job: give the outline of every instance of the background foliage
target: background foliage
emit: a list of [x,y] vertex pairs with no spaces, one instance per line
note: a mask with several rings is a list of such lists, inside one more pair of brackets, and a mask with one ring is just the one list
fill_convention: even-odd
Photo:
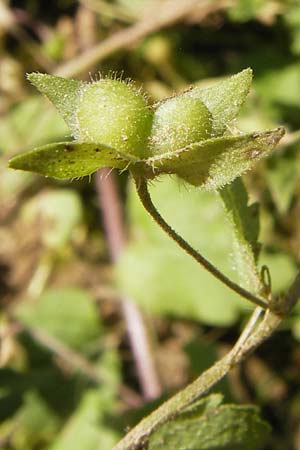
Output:
[[[174,246],[151,221],[143,210],[125,174],[119,178],[129,242],[118,266],[113,268],[109,258],[94,183],[87,179],[66,183],[6,169],[7,160],[19,152],[37,145],[62,140],[68,135],[67,127],[51,105],[35,92],[25,79],[25,73],[33,71],[52,72],[96,44],[148,17],[150,21],[162,0],[120,0],[110,1],[92,0],[47,2],[3,0],[0,4],[0,158],[0,256],[1,326],[2,343],[0,381],[0,444],[4,449],[109,450],[123,433],[125,427],[133,424],[155,405],[145,404],[136,375],[118,298],[120,292],[128,294],[151,318],[154,352],[164,393],[183,386],[225,352],[236,338],[251,309],[249,305],[223,287]],[[262,130],[284,124],[288,132],[279,148],[244,179],[252,202],[260,202],[260,241],[264,243],[259,262],[270,267],[274,292],[286,290],[299,264],[300,250],[300,6],[298,0],[238,0],[233,2],[201,2],[175,23],[149,34],[126,48],[111,53],[79,75],[88,80],[88,73],[116,71],[141,83],[152,101],[157,101],[194,83],[204,86],[212,81],[251,66],[254,72],[254,86],[239,118],[232,126],[245,131]],[[229,402],[258,404],[273,428],[265,450],[300,450],[300,349],[300,306],[279,332],[217,387]],[[155,203],[172,225],[232,278],[237,278],[230,227],[219,198],[181,183],[175,178],[162,178],[150,188]],[[153,450],[161,445],[152,441]],[[181,2],[173,0],[173,9]]]

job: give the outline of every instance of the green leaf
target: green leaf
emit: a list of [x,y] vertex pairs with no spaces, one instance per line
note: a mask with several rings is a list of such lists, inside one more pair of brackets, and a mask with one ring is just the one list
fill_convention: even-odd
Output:
[[33,327],[42,328],[45,332],[72,347],[78,349],[84,348],[89,342],[99,337],[100,330],[100,326],[96,309],[93,301],[87,293],[78,289],[70,288],[47,290],[36,302],[25,301],[21,303],[16,310],[16,315],[20,321],[29,326]]
[[[141,204],[133,187],[128,194],[128,208],[131,239],[123,253],[118,268],[118,277],[121,290],[129,295],[145,309],[156,314],[188,318],[209,324],[227,326],[235,322],[242,311],[249,310],[249,306],[244,300],[217,281],[174,243],[153,221]],[[237,274],[233,267],[231,228],[221,204],[217,200],[215,193],[202,191],[191,186],[187,189],[178,179],[163,177],[160,181],[149,186],[153,202],[166,220],[194,247],[202,253],[230,278],[237,281]]]
[[227,126],[237,115],[249,92],[252,80],[252,70],[248,68],[233,76],[219,83],[205,89],[198,87],[185,94],[194,98],[199,98],[206,106],[212,115],[213,119],[213,133],[215,136],[219,136],[223,134]]
[[110,450],[120,437],[116,431],[109,427],[109,419],[104,416],[105,409],[109,409],[106,403],[110,402],[109,407],[113,408],[113,399],[109,399],[104,387],[101,390],[89,389],[84,395],[74,413],[68,421],[62,431],[57,437],[53,444],[49,448],[49,450],[95,450],[99,449],[104,450]]
[[47,176],[64,179],[84,176],[91,174],[101,167],[111,167],[123,169],[132,161],[132,157],[119,153],[113,149],[103,144],[87,143],[73,142],[65,142],[49,144],[17,156],[11,159],[9,163],[10,168],[35,172]]
[[260,133],[254,133],[237,136],[229,136],[210,139],[189,146],[183,149],[157,156],[148,159],[147,162],[156,174],[165,173],[174,173],[191,184],[209,190],[219,189],[253,167],[260,159],[268,154],[276,145],[284,134],[284,128],[278,128],[273,130]]
[[274,154],[268,161],[268,166],[265,174],[272,197],[280,213],[283,214],[287,212],[293,197],[295,195],[297,183],[299,176],[300,161],[298,148],[300,143],[296,142],[296,143],[285,149],[284,153],[280,153],[279,155]]
[[118,356],[116,352],[112,350],[107,350],[100,359],[99,364],[101,371],[106,373],[107,382],[96,388],[90,388],[86,390],[80,399],[76,408],[56,437],[49,449],[50,450],[110,450],[120,438],[119,434],[114,428],[114,421],[111,416],[116,407],[120,382],[120,366]]
[[220,398],[212,398],[204,399],[174,419],[166,423],[160,428],[150,437],[149,450],[172,450],[176,449],[185,450],[257,450],[262,448],[266,442],[270,431],[269,425],[261,419],[258,409],[254,406],[228,405],[218,405]]
[[76,134],[76,121],[75,114],[77,101],[80,90],[86,83],[80,81],[72,80],[52,75],[37,73],[32,73],[27,75],[28,80],[42,93],[45,94],[58,110],[71,130],[74,135]]
[[256,17],[259,21],[260,16],[263,17],[263,10],[264,6],[267,10],[268,6],[265,0],[239,0],[232,5],[232,6],[228,8],[228,14],[230,18],[234,23],[234,21],[243,22],[247,22],[255,19]]
[[79,194],[75,190],[67,189],[54,189],[40,192],[29,200],[22,209],[22,218],[25,222],[39,227],[42,240],[44,245],[53,249],[58,249],[68,243],[72,237],[74,232],[78,230],[78,225],[82,222],[83,214],[82,206]]
[[232,227],[233,235],[233,244],[235,265],[240,277],[240,280],[244,287],[255,293],[259,293],[262,287],[256,264],[259,248],[258,240],[259,226],[258,203],[248,206],[249,197],[245,187],[241,179],[239,178],[229,185],[224,187],[219,193],[223,202],[227,216]]
[[300,82],[300,73],[298,61],[291,64],[287,64],[287,60],[284,65],[268,70],[264,70],[255,80],[255,87],[259,96],[267,105],[271,107],[269,111],[274,113],[274,109],[280,109],[284,106],[290,107],[293,106],[296,108],[294,114],[299,114],[300,92],[299,86]]
[[32,96],[15,105],[4,116],[0,118],[0,153],[6,153],[11,155],[15,152],[19,152],[21,148],[32,147],[42,145],[50,142],[57,141],[68,133],[68,129],[62,118],[54,108],[40,96]]
[[42,396],[37,391],[29,389],[25,392],[23,398],[23,404],[14,420],[18,423],[17,440],[23,442],[24,447],[32,448],[37,447],[42,443],[54,438],[58,431],[60,426],[59,416],[52,410]]

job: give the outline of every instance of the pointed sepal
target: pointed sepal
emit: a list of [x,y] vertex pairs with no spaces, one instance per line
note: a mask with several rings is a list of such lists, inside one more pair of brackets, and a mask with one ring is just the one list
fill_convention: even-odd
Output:
[[82,177],[91,174],[100,168],[109,167],[124,169],[133,161],[131,156],[127,156],[118,152],[110,147],[101,144],[72,142],[61,142],[42,146],[35,149],[12,158],[9,163],[10,168],[34,172],[46,176],[63,179]]
[[34,72],[27,75],[28,80],[53,103],[69,127],[74,137],[76,137],[77,127],[75,115],[77,102],[80,91],[86,84],[86,83],[80,81],[72,80],[52,75],[44,74]]
[[149,166],[149,179],[151,174],[158,175],[163,173],[176,174],[181,178],[193,185],[198,186],[207,190],[216,190],[221,188],[250,169],[262,158],[268,155],[277,144],[285,132],[283,128],[279,128],[269,131],[236,136],[227,136],[206,140],[191,145],[183,149],[150,158],[146,161]]
[[193,89],[185,94],[191,97],[200,99],[205,105],[211,113],[213,120],[213,136],[220,136],[225,132],[228,124],[236,117],[248,94],[251,86],[252,78],[252,70],[248,68],[231,77],[208,88],[203,88],[197,87]]

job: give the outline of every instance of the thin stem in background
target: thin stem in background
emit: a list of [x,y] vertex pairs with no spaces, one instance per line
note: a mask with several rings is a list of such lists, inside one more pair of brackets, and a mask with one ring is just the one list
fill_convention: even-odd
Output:
[[[95,366],[80,353],[65,344],[53,336],[44,331],[42,328],[32,327],[24,324],[12,315],[11,317],[12,321],[9,328],[6,332],[8,336],[2,335],[3,342],[13,334],[25,332],[28,333],[35,342],[45,348],[55,356],[57,360],[62,361],[65,367],[66,367],[74,373],[80,373],[89,380],[98,385],[110,382],[106,373],[101,372],[100,368]],[[142,407],[142,398],[135,392],[126,386],[121,385],[119,389],[120,394],[124,400],[133,407]],[[1,359],[0,361],[0,368],[1,366]]]
[[[137,375],[144,398],[151,399],[158,397],[161,393],[161,388],[152,353],[151,343],[143,317],[139,309],[130,299],[123,296],[121,299],[122,314],[124,318],[132,352],[137,371]],[[123,215],[115,178],[114,173],[109,169],[104,169],[96,174],[95,182],[99,206],[102,212],[103,218],[111,260],[116,263],[121,255],[125,241],[125,236],[123,222]],[[77,16],[77,22],[80,47],[85,51],[89,51],[94,42],[96,35],[96,17],[93,11],[82,6],[78,9]]]
[[208,0],[187,0],[183,1],[171,0],[167,0],[159,4],[155,2],[153,10],[147,11],[146,17],[137,22],[133,25],[124,29],[114,34],[77,57],[67,62],[56,68],[54,74],[65,77],[76,76],[88,70],[92,66],[116,51],[126,48],[157,31],[172,25],[186,17],[197,8],[197,20],[199,21],[211,13],[223,9],[228,4],[228,0],[220,0],[216,1]]
[[[152,348],[147,328],[143,317],[138,307],[129,297],[121,296],[121,302],[123,315],[126,322],[130,345],[132,349],[136,366],[138,376],[143,394],[146,399],[154,399],[161,395],[161,386],[155,365]],[[95,182],[99,203],[103,216],[104,227],[106,232],[108,245],[112,261],[116,263],[121,255],[125,241],[125,236],[122,216],[123,216],[115,179],[114,172],[106,168],[96,172]]]
[[21,12],[19,9],[11,8],[4,2],[0,2],[0,7],[1,25],[7,33],[15,37],[16,40],[22,42],[23,46],[27,52],[39,65],[42,69],[48,72],[53,68],[54,62],[42,49],[33,39],[30,33],[26,29],[23,25],[23,20],[25,15],[27,21],[30,16],[25,11]]
[[145,208],[159,226],[182,248],[185,252],[191,256],[209,272],[230,289],[263,309],[267,309],[269,305],[265,300],[258,297],[243,288],[232,281],[207,260],[170,227],[170,226],[163,218],[157,210],[152,202],[148,189],[148,184],[146,179],[142,178],[135,179],[137,192],[142,203]]

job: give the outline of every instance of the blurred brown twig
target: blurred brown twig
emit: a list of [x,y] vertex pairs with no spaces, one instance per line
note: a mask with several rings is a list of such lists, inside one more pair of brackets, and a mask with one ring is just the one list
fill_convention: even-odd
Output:
[[87,70],[92,66],[114,52],[128,47],[133,45],[146,36],[186,18],[194,11],[197,10],[197,21],[203,19],[213,12],[223,9],[227,4],[227,0],[213,1],[215,0],[186,0],[183,2],[175,0],[165,0],[160,6],[155,2],[152,10],[147,11],[147,17],[145,17],[133,25],[122,30],[114,34],[103,41],[84,52],[75,58],[57,67],[53,74],[66,77],[76,76]]

